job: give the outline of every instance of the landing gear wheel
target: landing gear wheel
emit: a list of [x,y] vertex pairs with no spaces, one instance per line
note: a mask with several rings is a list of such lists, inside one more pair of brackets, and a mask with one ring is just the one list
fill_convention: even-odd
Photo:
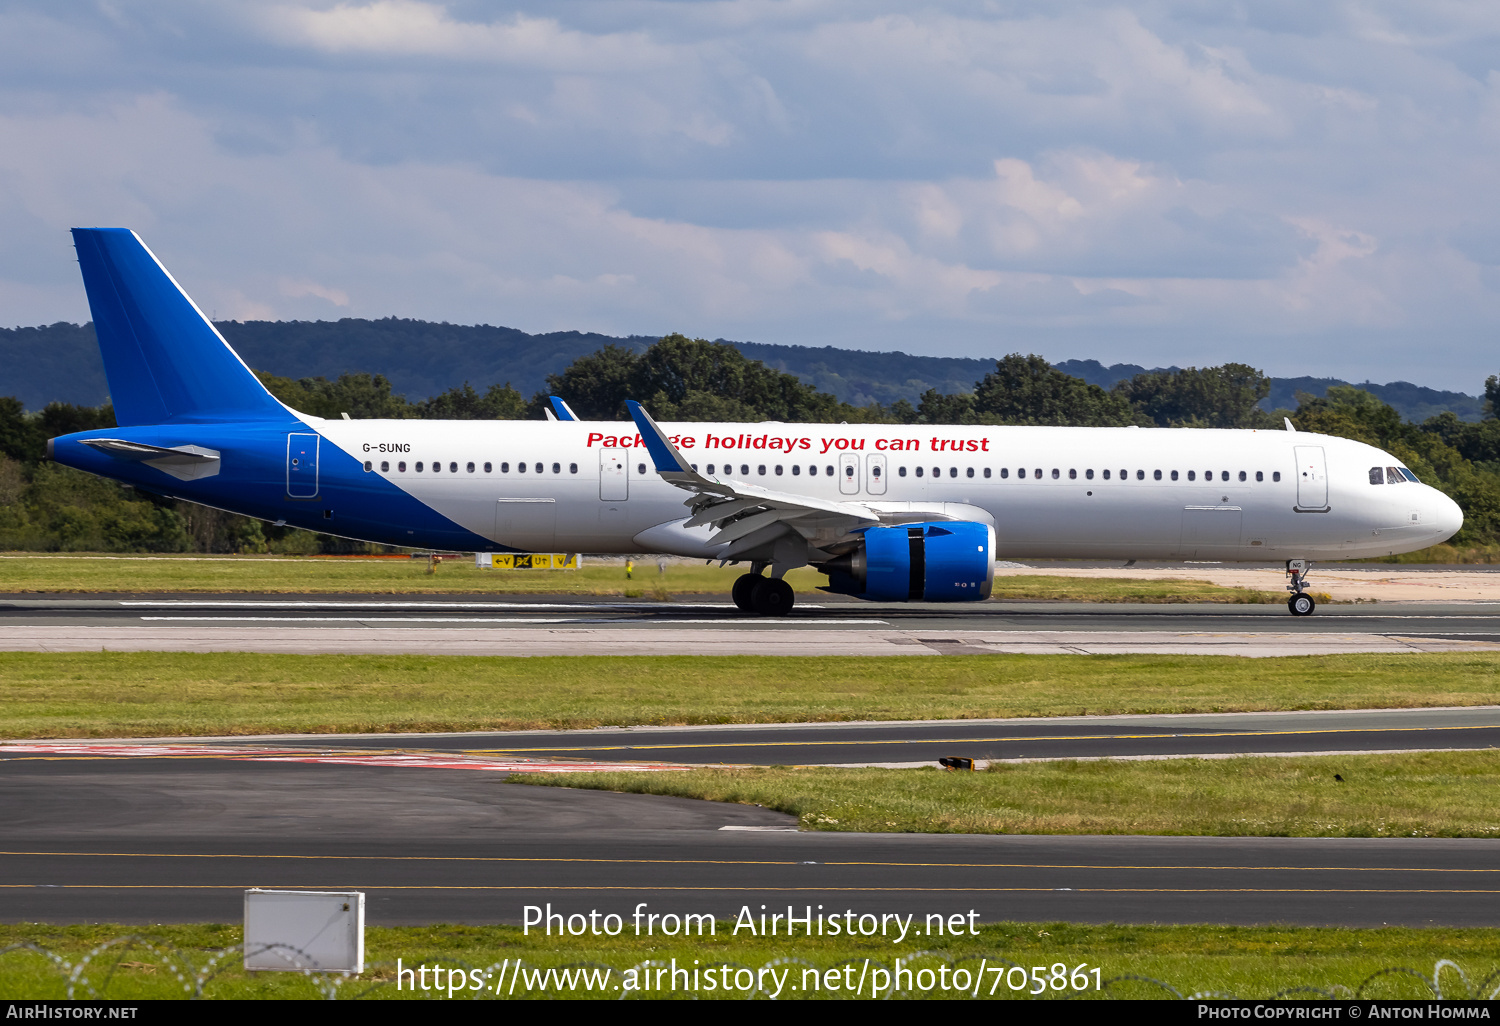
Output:
[[1288,599],[1288,608],[1293,616],[1309,616],[1315,611],[1316,604],[1312,596],[1305,593],[1298,593]]
[[765,616],[783,616],[790,612],[794,603],[793,588],[783,580],[770,578],[758,578],[750,596],[751,606],[755,613]]
[[739,609],[746,612],[752,612],[754,608],[752,604],[752,593],[755,586],[763,580],[759,574],[746,573],[737,578],[732,587],[732,600]]

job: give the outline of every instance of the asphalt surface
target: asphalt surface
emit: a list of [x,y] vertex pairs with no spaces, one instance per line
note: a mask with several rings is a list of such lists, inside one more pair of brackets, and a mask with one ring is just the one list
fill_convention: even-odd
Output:
[[[1348,925],[1493,925],[1500,913],[1500,842],[1483,839],[1347,839],[875,835],[798,832],[789,817],[750,807],[508,784],[494,769],[574,763],[910,764],[953,755],[982,759],[1129,757],[1488,748],[1500,742],[1500,710],[1451,710],[606,730],[589,732],[195,740],[168,757],[140,743],[1,747],[0,918],[12,921],[237,921],[246,886],[366,890],[371,923],[520,922],[525,904],[629,914],[641,901],[652,911],[734,916],[742,906],[824,905],[824,912],[968,914],[980,919]],[[299,651],[631,652],[635,651],[886,652],[920,655],[997,651],[1179,651],[1263,655],[1333,651],[1487,650],[1500,643],[1500,607],[1482,604],[1325,606],[1312,618],[1292,619],[1281,606],[1139,606],[1027,603],[944,606],[804,604],[786,621],[749,619],[721,602],[601,603],[594,600],[241,596],[98,596],[0,599],[0,649],[193,648]]]
[[957,654],[994,652],[1191,653],[1264,656],[1347,652],[1500,651],[1500,603],[1394,603],[1324,606],[1313,617],[1292,618],[1281,605],[1146,605],[1054,603],[905,604],[803,603],[786,618],[747,617],[726,602],[603,602],[554,596],[509,598],[322,596],[8,597],[0,600],[0,650],[62,651],[145,650],[534,655],[551,654]]
[[[490,763],[561,763],[722,765],[935,765],[939,758],[958,756],[979,762],[1114,758],[1135,759],[1490,749],[1500,748],[1500,706],[1458,708],[1036,718],[604,728],[567,731],[503,731],[430,734],[297,735],[48,742],[49,754],[87,757],[190,747],[195,758],[212,756],[217,750],[234,759],[291,753],[365,758],[370,761],[406,756],[455,756],[487,769]],[[17,752],[18,743],[0,743],[0,759]],[[412,764],[432,765],[430,758]]]
[[571,791],[501,783],[497,775],[456,771],[151,759],[0,762],[0,804],[7,812],[0,866],[0,918],[10,921],[235,922],[247,887],[364,890],[371,924],[521,922],[525,906],[551,904],[556,911],[630,914],[644,901],[647,912],[736,916],[743,906],[860,914],[975,915],[976,919],[1091,922],[1492,926],[1500,915],[1500,846],[1488,840],[879,835],[793,832],[789,818],[764,810],[659,797]]

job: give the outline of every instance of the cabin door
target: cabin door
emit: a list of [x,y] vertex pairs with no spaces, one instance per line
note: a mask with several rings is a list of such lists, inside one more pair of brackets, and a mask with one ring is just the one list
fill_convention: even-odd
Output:
[[1320,446],[1294,446],[1294,452],[1297,463],[1297,480],[1298,496],[1296,510],[1301,511],[1325,511],[1329,510],[1325,449]]
[[320,436],[312,433],[289,433],[287,442],[286,489],[288,497],[309,499],[318,496],[318,461]]
[[872,495],[882,495],[886,493],[887,456],[880,454],[872,454],[866,457],[866,491]]
[[600,449],[600,499],[604,501],[622,501],[628,499],[628,452],[623,449]]

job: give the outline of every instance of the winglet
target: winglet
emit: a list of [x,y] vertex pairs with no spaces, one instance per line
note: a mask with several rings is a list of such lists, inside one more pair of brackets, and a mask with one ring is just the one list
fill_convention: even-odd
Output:
[[688,474],[697,476],[686,460],[641,405],[633,400],[626,400],[627,407],[653,460],[657,472],[663,474]]
[[575,413],[562,398],[555,396],[549,396],[549,401],[553,411],[555,411],[557,420],[562,421],[578,421],[579,419]]
[[1288,417],[1283,417],[1285,428],[1287,432],[1295,433],[1297,431]]

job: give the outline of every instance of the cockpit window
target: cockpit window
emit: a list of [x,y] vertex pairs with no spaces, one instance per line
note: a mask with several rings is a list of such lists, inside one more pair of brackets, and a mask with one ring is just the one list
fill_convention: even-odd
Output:
[[1421,483],[1419,478],[1413,472],[1406,468],[1402,467],[1398,469],[1410,483]]
[[1369,471],[1369,480],[1370,484],[1375,485],[1383,484],[1385,479],[1384,468],[1378,467],[1372,467]]
[[1386,477],[1387,483],[1395,484],[1398,483],[1405,483],[1405,480],[1399,469],[1395,467],[1386,467]]

